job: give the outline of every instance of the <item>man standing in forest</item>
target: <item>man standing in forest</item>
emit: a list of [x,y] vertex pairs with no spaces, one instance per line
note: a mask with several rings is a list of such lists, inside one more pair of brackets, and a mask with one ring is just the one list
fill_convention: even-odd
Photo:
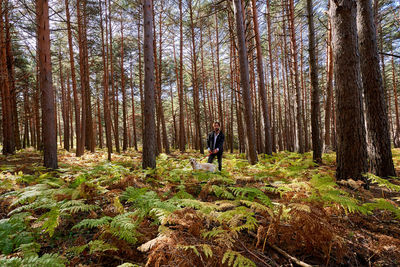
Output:
[[212,163],[215,157],[216,156],[217,156],[218,162],[218,168],[220,172],[222,168],[222,157],[223,151],[224,135],[220,130],[220,123],[216,121],[213,125],[214,129],[214,131],[210,132],[208,135],[207,140],[207,144],[208,150],[210,154],[208,159],[208,163]]

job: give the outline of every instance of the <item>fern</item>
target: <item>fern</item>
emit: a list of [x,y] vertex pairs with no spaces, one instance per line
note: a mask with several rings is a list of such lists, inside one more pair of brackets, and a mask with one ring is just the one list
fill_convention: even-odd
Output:
[[238,252],[230,250],[227,250],[224,254],[222,261],[222,264],[227,264],[228,266],[239,267],[256,267],[256,264],[252,261],[246,257],[245,257]]
[[97,252],[116,251],[118,250],[118,248],[110,244],[106,243],[102,240],[93,240],[88,243],[89,249],[89,253],[92,254],[96,253]]
[[80,212],[86,212],[91,211],[97,209],[99,209],[99,206],[95,205],[91,205],[87,204],[84,203],[84,200],[70,200],[60,205],[60,209],[61,213],[67,213],[72,214]]
[[400,219],[400,208],[395,206],[391,202],[386,199],[380,198],[376,198],[373,203],[367,203],[363,204],[363,206],[372,211],[373,210],[379,209],[380,210],[385,210],[389,211],[393,213],[397,219]]
[[110,233],[117,237],[130,243],[134,244],[137,242],[137,238],[135,238],[139,235],[136,231],[136,230],[138,226],[138,222],[133,219],[134,214],[136,213],[129,212],[127,213],[121,214],[114,217],[110,224]]
[[269,197],[265,195],[265,193],[260,190],[261,189],[246,187],[230,187],[228,188],[232,191],[235,196],[240,198],[241,199],[246,199],[252,201],[256,198],[263,204],[267,206],[272,208],[273,206],[272,202]]
[[24,244],[30,243],[33,241],[33,237],[31,233],[27,231],[27,226],[24,220],[30,213],[24,213],[20,214],[14,214],[11,218],[5,219],[0,220],[0,250],[2,254],[9,254],[19,247]]
[[36,256],[35,256],[23,258],[14,257],[6,259],[0,259],[0,266],[9,267],[36,267],[40,266],[53,267],[61,267],[65,266],[66,262],[67,261],[56,254],[45,254],[40,257]]
[[212,249],[209,245],[205,244],[199,244],[197,245],[177,245],[177,248],[182,249],[186,251],[188,250],[192,250],[195,254],[197,256],[203,259],[203,258],[198,249],[197,248],[201,249],[201,250],[207,258],[212,257],[213,253]]
[[53,208],[48,212],[42,215],[38,220],[39,221],[43,221],[42,229],[49,233],[50,237],[53,236],[54,232],[56,228],[59,224],[60,220],[60,210],[58,207],[54,207],[56,208]]
[[223,197],[225,199],[233,199],[235,198],[232,193],[231,193],[224,188],[217,185],[212,185],[211,188],[211,192],[213,192],[216,196],[220,198]]
[[367,179],[371,181],[371,183],[376,184],[380,187],[385,187],[392,191],[399,192],[400,192],[400,185],[397,185],[390,182],[387,179],[381,178],[373,174],[369,173],[368,173],[364,175]]
[[332,177],[328,176],[314,175],[310,181],[310,183],[313,187],[312,194],[307,200],[312,201],[318,201],[322,202],[326,205],[336,204],[343,208],[347,212],[351,213],[358,212],[366,215],[369,213],[368,209],[360,205],[359,201],[349,196],[348,197],[348,193],[342,190],[335,188],[337,186]]
[[87,228],[98,228],[105,225],[109,225],[109,224],[112,219],[112,218],[108,216],[105,216],[98,219],[85,219],[80,222],[72,227],[72,229]]

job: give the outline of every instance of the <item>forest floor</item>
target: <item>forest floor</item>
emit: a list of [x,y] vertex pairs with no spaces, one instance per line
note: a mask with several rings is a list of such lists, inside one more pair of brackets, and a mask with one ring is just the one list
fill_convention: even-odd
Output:
[[[229,266],[290,266],[294,265],[351,266],[400,266],[400,178],[385,180],[370,174],[365,175],[371,184],[368,191],[357,181],[336,182],[334,178],[335,166],[335,153],[325,154],[321,165],[313,164],[310,152],[303,155],[283,151],[270,156],[259,156],[259,163],[252,166],[248,164],[244,154],[224,154],[222,172],[212,173],[193,171],[189,163],[190,158],[202,159],[202,155],[196,152],[163,154],[158,157],[156,170],[141,170],[141,154],[133,151],[113,155],[113,162],[107,162],[105,150],[86,154],[79,159],[64,150],[59,151],[59,171],[48,171],[42,167],[42,155],[32,150],[21,150],[15,156],[0,157],[0,266]],[[395,168],[400,174],[400,150],[393,149]]]

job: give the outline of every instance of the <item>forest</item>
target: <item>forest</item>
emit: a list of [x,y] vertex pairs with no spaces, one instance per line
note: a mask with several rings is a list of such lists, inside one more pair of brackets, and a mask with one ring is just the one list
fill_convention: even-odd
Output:
[[400,2],[393,0],[63,0],[0,0],[0,219],[0,266],[114,266],[127,267],[150,266],[222,266],[226,267],[285,266],[400,266],[400,126],[398,81],[400,76]]

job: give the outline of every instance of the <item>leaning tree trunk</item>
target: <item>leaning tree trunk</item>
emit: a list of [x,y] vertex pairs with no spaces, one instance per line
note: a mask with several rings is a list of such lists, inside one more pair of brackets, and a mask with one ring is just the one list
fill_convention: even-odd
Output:
[[319,94],[318,75],[318,71],[316,62],[315,49],[315,33],[313,17],[313,0],[307,0],[308,25],[309,31],[309,54],[310,70],[312,93],[311,120],[312,134],[313,160],[318,163],[322,162],[322,148],[320,136],[320,129],[319,125],[320,119],[320,111]]
[[339,1],[331,0],[330,5],[330,11],[332,22],[332,40],[333,48],[334,68],[335,88],[337,101],[336,106],[337,148],[337,164],[336,177],[338,180],[345,179],[362,179],[364,174],[367,170],[367,150],[362,103],[360,70],[359,63],[357,40],[356,14],[357,9],[355,0],[345,0]]
[[254,165],[258,160],[257,158],[255,132],[252,108],[252,104],[250,91],[249,70],[247,50],[244,29],[243,13],[242,8],[241,0],[235,0],[234,2],[236,10],[236,17],[238,45],[239,54],[240,70],[242,93],[244,105],[244,112],[247,136],[246,134],[246,140],[247,144],[246,151],[249,163]]
[[143,21],[144,29],[144,41],[143,45],[145,70],[144,91],[144,123],[143,146],[143,158],[142,165],[143,169],[156,167],[156,151],[155,128],[155,99],[154,76],[154,66],[153,43],[153,35],[152,31],[153,27],[152,10],[152,0],[143,0],[144,23]]
[[57,169],[57,150],[56,129],[55,125],[56,121],[54,109],[54,92],[52,82],[51,56],[50,51],[50,40],[49,17],[49,11],[48,0],[37,0],[36,4],[38,8],[39,13],[37,14],[38,18],[38,36],[40,76],[40,80],[42,107],[42,118],[43,124],[42,124],[44,152],[44,166],[48,168]]
[[389,128],[386,103],[383,84],[380,69],[375,26],[374,21],[371,0],[359,0],[357,3],[357,20],[361,66],[363,84],[365,100],[368,135],[368,148],[370,171],[379,176],[387,177],[396,175],[393,163],[390,142]]

